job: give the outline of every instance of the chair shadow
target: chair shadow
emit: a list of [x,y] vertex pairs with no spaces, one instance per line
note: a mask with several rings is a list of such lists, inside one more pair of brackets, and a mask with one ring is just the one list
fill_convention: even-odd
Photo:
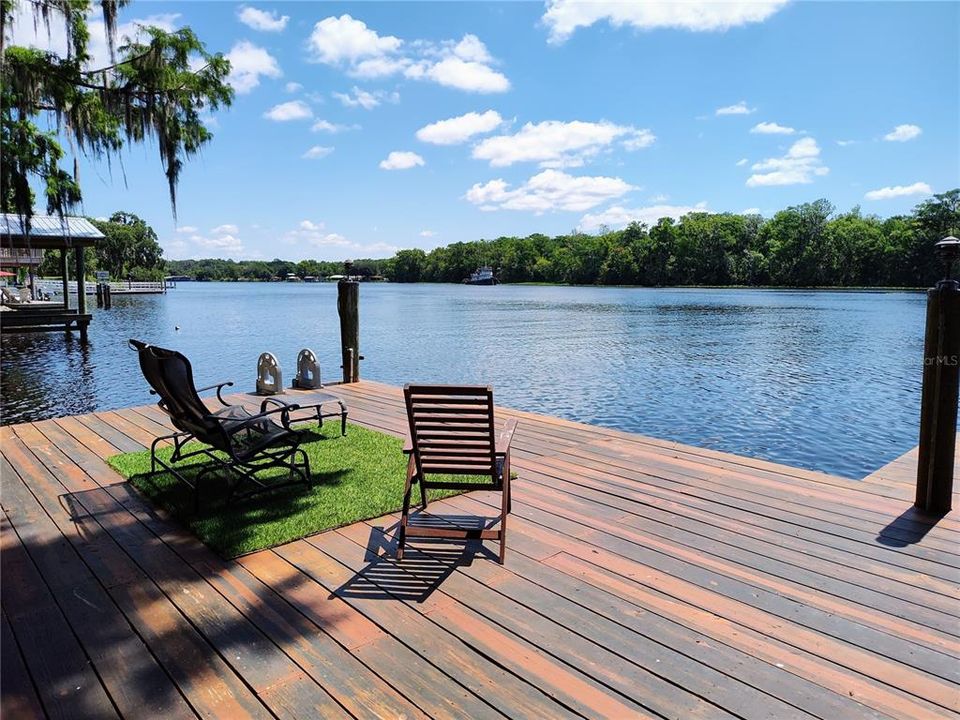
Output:
[[878,543],[888,547],[901,548],[921,542],[925,537],[947,513],[930,514],[922,512],[915,507],[911,506],[890,522],[880,531],[876,538]]
[[[408,540],[402,561],[396,561],[398,522],[386,528],[379,526],[371,528],[366,545],[364,560],[366,565],[331,595],[348,598],[411,601],[421,603],[427,600],[457,568],[469,566],[478,555],[496,559],[496,555],[477,540],[413,542]],[[420,512],[411,514],[409,525],[423,527],[455,524],[461,527],[485,528],[485,519],[472,516],[436,516]]]

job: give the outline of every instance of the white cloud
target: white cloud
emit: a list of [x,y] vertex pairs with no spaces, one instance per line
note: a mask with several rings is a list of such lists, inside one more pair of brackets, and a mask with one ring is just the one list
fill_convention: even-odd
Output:
[[739,167],[745,166],[749,161],[748,158],[743,157],[734,164]]
[[284,87],[285,91],[289,93],[293,93],[298,92],[303,89],[303,84],[296,82],[287,82]]
[[919,126],[911,124],[902,124],[897,126],[890,132],[883,136],[884,141],[905,142],[914,139],[922,133],[922,130]]
[[589,231],[605,226],[616,229],[627,225],[633,222],[638,222],[651,226],[655,225],[661,218],[667,217],[677,219],[692,212],[707,212],[707,205],[704,201],[693,206],[680,206],[663,204],[630,209],[619,206],[613,206],[599,213],[584,215],[580,222],[579,228],[584,231]]
[[174,239],[176,240],[166,240],[161,243],[164,249],[164,257],[167,259],[185,259],[188,246],[188,243],[184,240]]
[[338,17],[328,17],[316,23],[307,43],[313,61],[330,65],[338,65],[344,63],[354,63],[369,58],[374,58],[397,52],[401,47],[403,41],[393,36],[381,36],[362,21],[354,19],[348,13]]
[[794,128],[780,125],[774,122],[761,122],[751,128],[750,132],[756,134],[773,134],[792,135],[797,131]]
[[244,40],[235,44],[225,58],[231,62],[231,70],[227,80],[240,95],[251,91],[259,85],[261,77],[277,78],[282,76],[282,72],[275,58],[262,48]]
[[742,215],[760,215],[762,214],[759,208],[753,207],[744,209],[739,213]]
[[820,148],[813,138],[807,137],[796,141],[783,157],[766,159],[752,166],[753,173],[745,183],[749,187],[806,184],[813,182],[814,177],[828,174],[829,170],[820,159]]
[[198,228],[194,226],[183,226],[176,228],[176,233],[196,233],[198,230]]
[[333,92],[332,95],[342,103],[345,107],[361,107],[366,110],[371,110],[386,101],[395,103],[399,101],[399,94],[395,92],[389,93],[385,91],[377,91],[371,92],[363,90],[358,87],[354,86],[350,93]]
[[422,157],[413,152],[405,151],[394,151],[389,153],[388,157],[379,163],[380,168],[386,170],[404,170],[419,166],[423,166],[425,162]]
[[423,229],[425,230],[420,231],[419,236],[426,238],[431,238],[437,235],[435,231],[427,229]]
[[359,129],[359,126],[355,125],[343,125],[332,123],[326,120],[320,119],[315,122],[311,127],[311,131],[316,132],[325,132],[333,134],[354,129]]
[[381,78],[402,74],[409,79],[431,81],[446,86],[470,92],[490,93],[507,91],[510,86],[509,80],[493,67],[495,63],[483,42],[474,35],[466,34],[460,41],[446,40],[438,43],[420,40],[408,42],[394,36],[382,36],[363,22],[345,14],[339,17],[328,17],[316,23],[307,43],[311,61],[342,68],[353,77],[369,79]]
[[273,121],[282,122],[306,119],[312,118],[313,114],[311,108],[305,103],[301,101],[289,101],[275,106],[268,111],[264,113],[264,117]]
[[245,249],[241,240],[232,234],[223,234],[215,237],[211,237],[196,235],[190,236],[190,241],[196,246],[205,249],[207,255],[213,254],[216,257],[229,257],[243,254]]
[[648,146],[655,141],[655,137],[649,130],[617,125],[609,122],[559,121],[546,121],[536,124],[528,123],[513,135],[502,135],[484,139],[473,150],[472,155],[475,159],[488,160],[492,167],[505,167],[520,162],[538,162],[543,167],[579,167],[618,140],[622,140],[625,149],[634,150]]
[[315,145],[308,149],[302,156],[303,159],[321,159],[326,157],[334,151],[334,147]]
[[504,209],[530,211],[539,214],[549,211],[586,211],[604,202],[621,197],[635,188],[620,178],[614,177],[575,177],[558,170],[548,169],[532,177],[521,186],[511,189],[510,184],[502,179],[492,180],[484,184],[476,183],[464,194],[465,199],[486,211]]
[[279,16],[275,10],[269,12],[261,10],[248,6],[242,6],[238,13],[238,19],[246,25],[254,29],[267,32],[279,32],[284,30],[289,20],[289,16]]
[[299,223],[297,228],[287,231],[281,236],[281,240],[288,245],[300,248],[300,252],[293,251],[292,255],[306,258],[328,260],[341,260],[351,257],[390,257],[400,248],[383,242],[361,243],[352,241],[340,233],[327,231],[324,223],[305,220]]
[[846,147],[851,145],[858,144],[859,141],[855,140],[836,140],[836,144],[841,147]]
[[506,76],[483,63],[464,60],[458,57],[447,57],[429,66],[423,73],[407,74],[408,77],[425,77],[431,79],[441,85],[470,92],[487,93],[493,93],[506,92],[510,87],[510,83]]
[[503,120],[497,111],[489,110],[483,113],[470,112],[463,115],[435,122],[420,128],[415,135],[420,141],[440,145],[452,145],[462,143],[476,135],[490,132],[500,126]]
[[679,29],[697,32],[710,31],[722,31],[750,23],[762,22],[786,5],[787,0],[776,0],[745,2],[718,2],[714,0],[689,0],[681,2],[625,2],[621,0],[595,0],[588,2],[581,0],[548,0],[547,9],[542,19],[549,29],[549,43],[563,43],[579,28],[590,26],[604,19],[617,29],[626,25],[639,30],[649,30],[665,28]]
[[656,141],[656,136],[648,129],[633,130],[623,142],[623,147],[628,151],[634,151],[651,146]]
[[736,104],[722,107],[716,109],[715,113],[717,116],[732,115],[746,115],[755,112],[755,108],[748,107],[746,101],[741,101]]
[[239,229],[237,225],[233,224],[223,224],[211,229],[210,232],[216,235],[221,235],[226,234],[235,235],[239,233]]
[[929,195],[933,194],[933,190],[929,184],[922,182],[917,182],[910,185],[904,186],[889,186],[867,192],[864,197],[868,200],[884,200],[915,195]]

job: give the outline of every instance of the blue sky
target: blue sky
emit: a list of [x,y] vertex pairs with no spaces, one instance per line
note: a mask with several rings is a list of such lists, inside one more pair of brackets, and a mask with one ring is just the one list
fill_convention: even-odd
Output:
[[[930,194],[960,186],[960,6],[956,3],[575,3],[561,0],[547,3],[320,3],[134,2],[121,13],[126,33],[139,22],[192,27],[212,51],[227,53],[235,64],[235,105],[209,118],[215,140],[183,171],[175,222],[155,146],[137,147],[124,152],[122,166],[81,162],[85,214],[102,217],[120,209],[140,214],[156,228],[168,257],[307,258],[385,257],[399,248],[430,247],[465,240],[540,232],[551,234],[681,214],[691,208],[770,214],[785,206],[825,197],[843,211],[856,205],[882,216],[907,211]],[[33,32],[22,21],[13,34],[22,42]]]

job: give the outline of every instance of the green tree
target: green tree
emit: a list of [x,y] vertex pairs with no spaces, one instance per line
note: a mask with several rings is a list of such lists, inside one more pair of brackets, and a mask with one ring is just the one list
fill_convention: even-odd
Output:
[[929,286],[939,278],[943,271],[935,257],[934,244],[947,235],[960,236],[960,189],[954,189],[944,193],[936,194],[930,199],[921,203],[914,208],[913,217],[915,229],[912,243],[907,251],[906,262],[918,280],[917,285]]
[[423,278],[424,273],[427,262],[427,253],[420,249],[399,250],[395,256],[393,270],[391,279],[397,282],[420,282]]
[[839,258],[827,241],[826,230],[827,222],[834,208],[827,200],[821,200],[792,207],[777,213],[762,229],[762,235],[767,241],[767,255],[771,280],[774,284],[790,286],[810,286],[831,285],[839,263]]
[[[0,202],[3,210],[29,218],[33,211],[35,187],[45,196],[47,212],[63,214],[76,207],[82,198],[75,157],[71,172],[60,165],[66,154],[60,140],[65,137],[73,149],[93,158],[111,157],[127,144],[155,140],[168,182],[171,203],[175,215],[177,182],[184,162],[213,137],[201,120],[201,114],[230,104],[234,92],[225,81],[231,66],[221,54],[210,54],[189,27],[169,33],[155,27],[143,27],[140,38],[124,38],[117,47],[117,12],[128,0],[104,0],[100,2],[111,58],[107,66],[91,67],[88,21],[92,11],[92,0],[0,0],[0,141],[3,147],[3,161],[0,165]],[[64,27],[67,40],[66,54],[6,44],[7,31],[21,3],[32,7],[35,21],[50,30],[55,24]]]
[[123,279],[128,277],[140,279],[153,279],[161,276],[164,268],[163,251],[158,242],[156,233],[145,221],[134,214],[120,211],[113,214],[108,221],[90,220],[106,237],[96,243],[95,250],[98,269],[107,270],[113,279]]

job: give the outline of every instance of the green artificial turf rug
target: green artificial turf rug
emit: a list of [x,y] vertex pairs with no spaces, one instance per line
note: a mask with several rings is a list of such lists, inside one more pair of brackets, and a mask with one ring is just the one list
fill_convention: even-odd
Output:
[[[212,473],[200,486],[200,513],[194,514],[193,490],[161,468],[159,473],[150,474],[150,451],[121,454],[108,459],[109,464],[153,502],[169,511],[210,547],[227,558],[278,545],[322,531],[398,511],[401,507],[407,460],[402,452],[403,442],[398,438],[349,423],[346,436],[341,436],[339,420],[326,424],[321,432],[314,428],[304,431],[309,435],[301,446],[309,457],[312,485],[308,487],[301,483],[228,502],[229,484],[224,477]],[[189,469],[180,471],[190,480],[204,465],[195,457],[182,464]],[[452,495],[458,492],[432,490],[430,500]],[[158,455],[167,463],[173,448],[158,449]],[[457,477],[456,480],[489,482],[488,478]],[[187,450],[201,447],[197,442],[186,446]],[[414,501],[419,501],[419,490],[414,489]]]

